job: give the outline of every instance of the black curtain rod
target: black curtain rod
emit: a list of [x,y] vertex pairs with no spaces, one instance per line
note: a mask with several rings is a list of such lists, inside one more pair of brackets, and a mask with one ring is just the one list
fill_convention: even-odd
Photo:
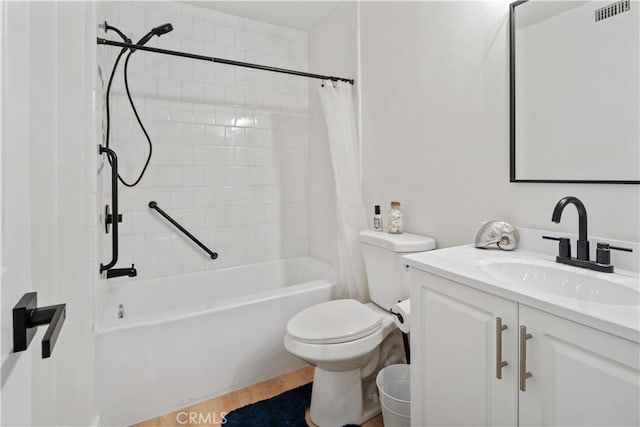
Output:
[[338,77],[322,75],[262,65],[207,56],[157,48],[144,46],[139,46],[135,44],[109,40],[97,37],[97,45],[105,45],[114,46],[163,54],[188,58],[236,66],[274,72],[312,78],[325,80],[338,81],[343,81],[353,85],[355,80]]

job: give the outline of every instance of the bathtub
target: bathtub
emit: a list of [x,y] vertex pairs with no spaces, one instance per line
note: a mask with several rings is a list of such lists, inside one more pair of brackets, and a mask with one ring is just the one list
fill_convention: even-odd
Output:
[[164,414],[175,410],[284,373],[301,367],[305,364],[288,353],[283,344],[286,323],[295,314],[304,308],[335,298],[336,289],[332,268],[312,257],[301,257],[158,279],[106,285],[110,287],[96,331],[96,376],[97,402],[101,425],[127,425]]

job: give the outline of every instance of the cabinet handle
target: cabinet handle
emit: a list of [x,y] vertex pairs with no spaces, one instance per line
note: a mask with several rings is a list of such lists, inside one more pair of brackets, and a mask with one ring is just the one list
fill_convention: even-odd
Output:
[[496,379],[502,379],[502,368],[508,365],[508,362],[502,360],[502,332],[508,328],[507,325],[502,325],[502,317],[496,317]]
[[522,392],[526,392],[526,379],[532,377],[532,372],[527,372],[526,363],[527,359],[526,356],[527,340],[532,338],[532,335],[527,332],[526,326],[520,326],[520,389]]

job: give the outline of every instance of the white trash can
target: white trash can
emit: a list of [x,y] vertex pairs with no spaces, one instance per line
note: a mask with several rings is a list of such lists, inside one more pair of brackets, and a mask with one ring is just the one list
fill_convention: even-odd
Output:
[[410,365],[404,364],[397,364],[385,367],[377,375],[376,382],[379,392],[384,424],[385,427],[410,427]]

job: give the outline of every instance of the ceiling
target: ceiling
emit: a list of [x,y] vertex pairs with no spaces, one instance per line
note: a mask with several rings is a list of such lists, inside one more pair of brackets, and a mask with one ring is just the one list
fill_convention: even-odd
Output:
[[338,1],[247,1],[229,0],[231,1],[184,1],[186,3],[216,10],[221,12],[257,20],[308,32],[340,2]]

